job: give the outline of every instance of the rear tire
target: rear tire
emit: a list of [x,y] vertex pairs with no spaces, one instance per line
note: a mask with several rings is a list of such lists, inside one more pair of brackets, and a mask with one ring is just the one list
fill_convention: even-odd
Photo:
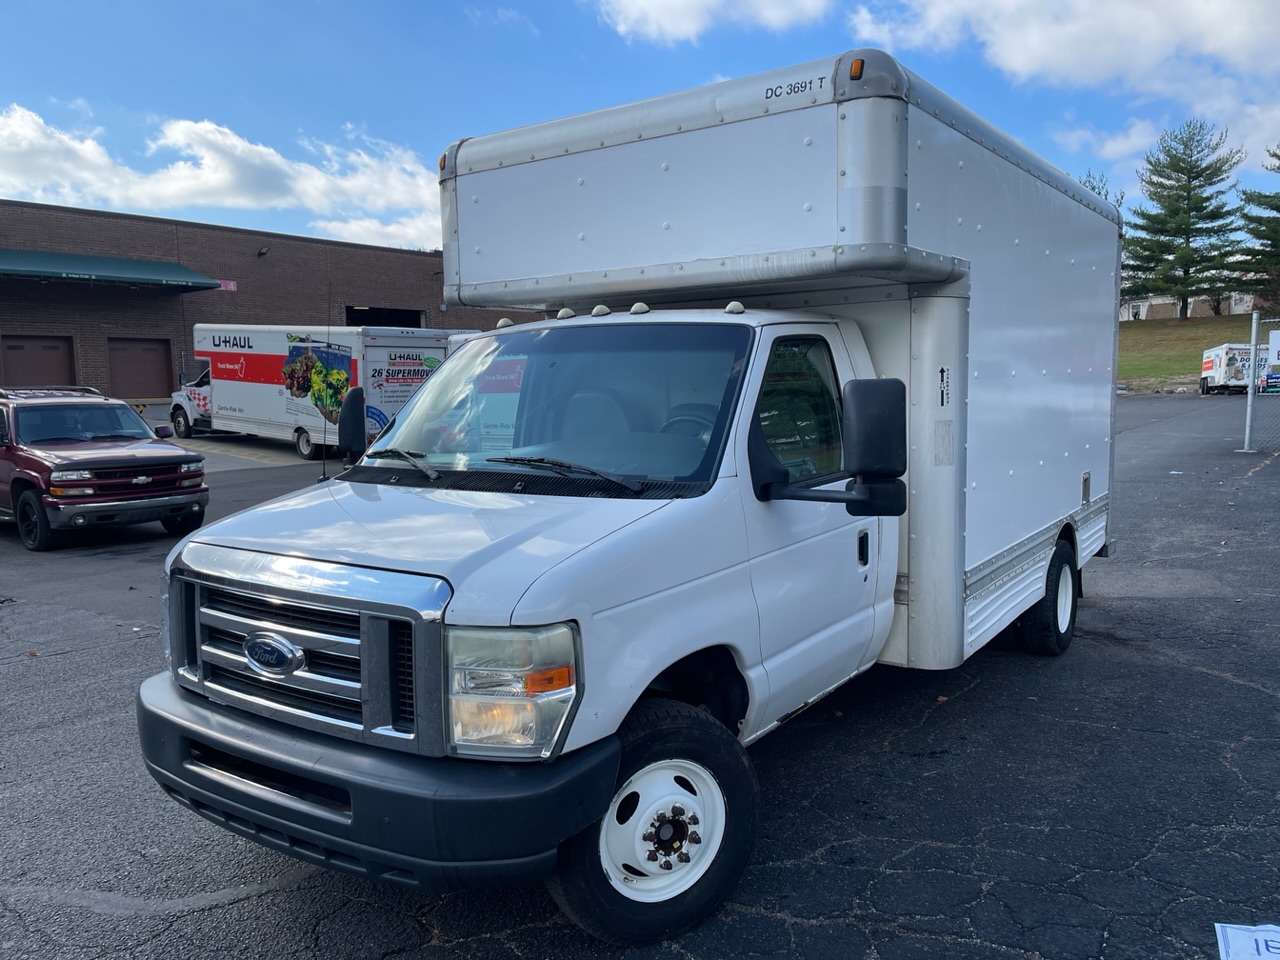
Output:
[[1078,577],[1074,551],[1067,540],[1058,540],[1051,558],[1046,578],[1046,592],[1044,597],[1024,613],[1020,621],[1023,645],[1030,652],[1044,656],[1059,656],[1066,652],[1073,639],[1078,601]]
[[301,458],[308,461],[314,461],[320,458],[320,447],[312,441],[310,434],[304,429],[299,429],[295,434],[295,447],[296,451]]
[[679,935],[711,915],[732,888],[750,857],[758,822],[759,786],[748,754],[731,732],[705,710],[672,700],[646,699],[637,704],[619,729],[623,752],[614,796],[603,818],[561,845],[557,872],[547,883],[549,891],[566,915],[587,933],[614,945],[647,943]]
[[189,439],[192,435],[192,424],[186,413],[183,409],[179,408],[174,410],[171,417],[175,436],[181,439]]
[[43,551],[49,549],[53,542],[54,535],[38,491],[34,489],[28,489],[22,493],[18,500],[16,511],[16,516],[20,537],[24,546],[30,551]]
[[1209,393],[1207,378],[1201,378],[1199,385],[1199,392],[1202,397]]

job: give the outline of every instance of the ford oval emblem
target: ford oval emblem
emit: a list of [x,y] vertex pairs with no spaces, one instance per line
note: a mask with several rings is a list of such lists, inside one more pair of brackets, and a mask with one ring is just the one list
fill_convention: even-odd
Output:
[[256,632],[247,636],[243,646],[245,657],[250,668],[261,674],[272,677],[286,677],[305,666],[305,652],[279,634],[264,632]]

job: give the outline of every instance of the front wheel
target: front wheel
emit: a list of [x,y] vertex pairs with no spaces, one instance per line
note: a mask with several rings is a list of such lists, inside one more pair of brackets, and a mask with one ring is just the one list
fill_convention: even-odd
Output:
[[748,754],[731,732],[705,710],[676,701],[647,698],[636,705],[619,732],[623,750],[616,791],[603,818],[562,845],[557,872],[547,883],[552,896],[570,919],[598,939],[616,945],[648,943],[680,934],[709,916],[729,892],[749,859],[758,821],[759,785]]
[[191,421],[183,408],[176,408],[172,414],[172,423],[175,436],[181,439],[187,439],[191,437],[193,432]]
[[1059,656],[1065,652],[1072,642],[1078,602],[1077,571],[1074,550],[1067,540],[1058,540],[1047,571],[1045,596],[1021,617],[1022,637],[1025,648],[1036,655]]
[[174,517],[166,517],[161,520],[162,525],[169,534],[180,537],[185,536],[195,531],[202,525],[203,517],[203,512],[199,513],[192,513]]
[[20,495],[16,509],[16,516],[20,537],[24,546],[31,551],[45,551],[52,545],[54,535],[38,491],[34,489],[28,489]]

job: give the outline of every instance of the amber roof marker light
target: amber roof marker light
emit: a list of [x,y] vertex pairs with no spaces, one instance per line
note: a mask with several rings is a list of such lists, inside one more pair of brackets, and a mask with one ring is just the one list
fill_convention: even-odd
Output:
[[447,152],[441,154],[439,158],[438,165],[440,171],[443,172],[445,169],[446,164]]
[[862,79],[864,67],[864,61],[861,57],[851,61],[849,72],[849,80],[856,81]]

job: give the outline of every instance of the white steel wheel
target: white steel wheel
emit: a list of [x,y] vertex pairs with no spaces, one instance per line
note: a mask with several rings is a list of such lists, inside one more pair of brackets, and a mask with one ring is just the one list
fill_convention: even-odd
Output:
[[634,707],[618,731],[622,752],[613,798],[599,820],[561,844],[556,872],[547,882],[548,889],[565,914],[584,931],[608,943],[618,945],[647,943],[679,935],[711,915],[734,885],[750,857],[758,822],[759,786],[748,754],[730,730],[705,709],[669,699],[643,699]]
[[690,761],[673,759],[650,764],[628,779],[616,793],[601,826],[599,848],[602,866],[613,888],[629,899],[645,903],[661,902],[689,890],[706,873],[723,841],[726,815],[725,797],[713,775],[705,768]]
[[1075,611],[1075,588],[1073,576],[1059,576],[1057,599],[1057,628],[1059,633],[1065,633],[1071,628]]

